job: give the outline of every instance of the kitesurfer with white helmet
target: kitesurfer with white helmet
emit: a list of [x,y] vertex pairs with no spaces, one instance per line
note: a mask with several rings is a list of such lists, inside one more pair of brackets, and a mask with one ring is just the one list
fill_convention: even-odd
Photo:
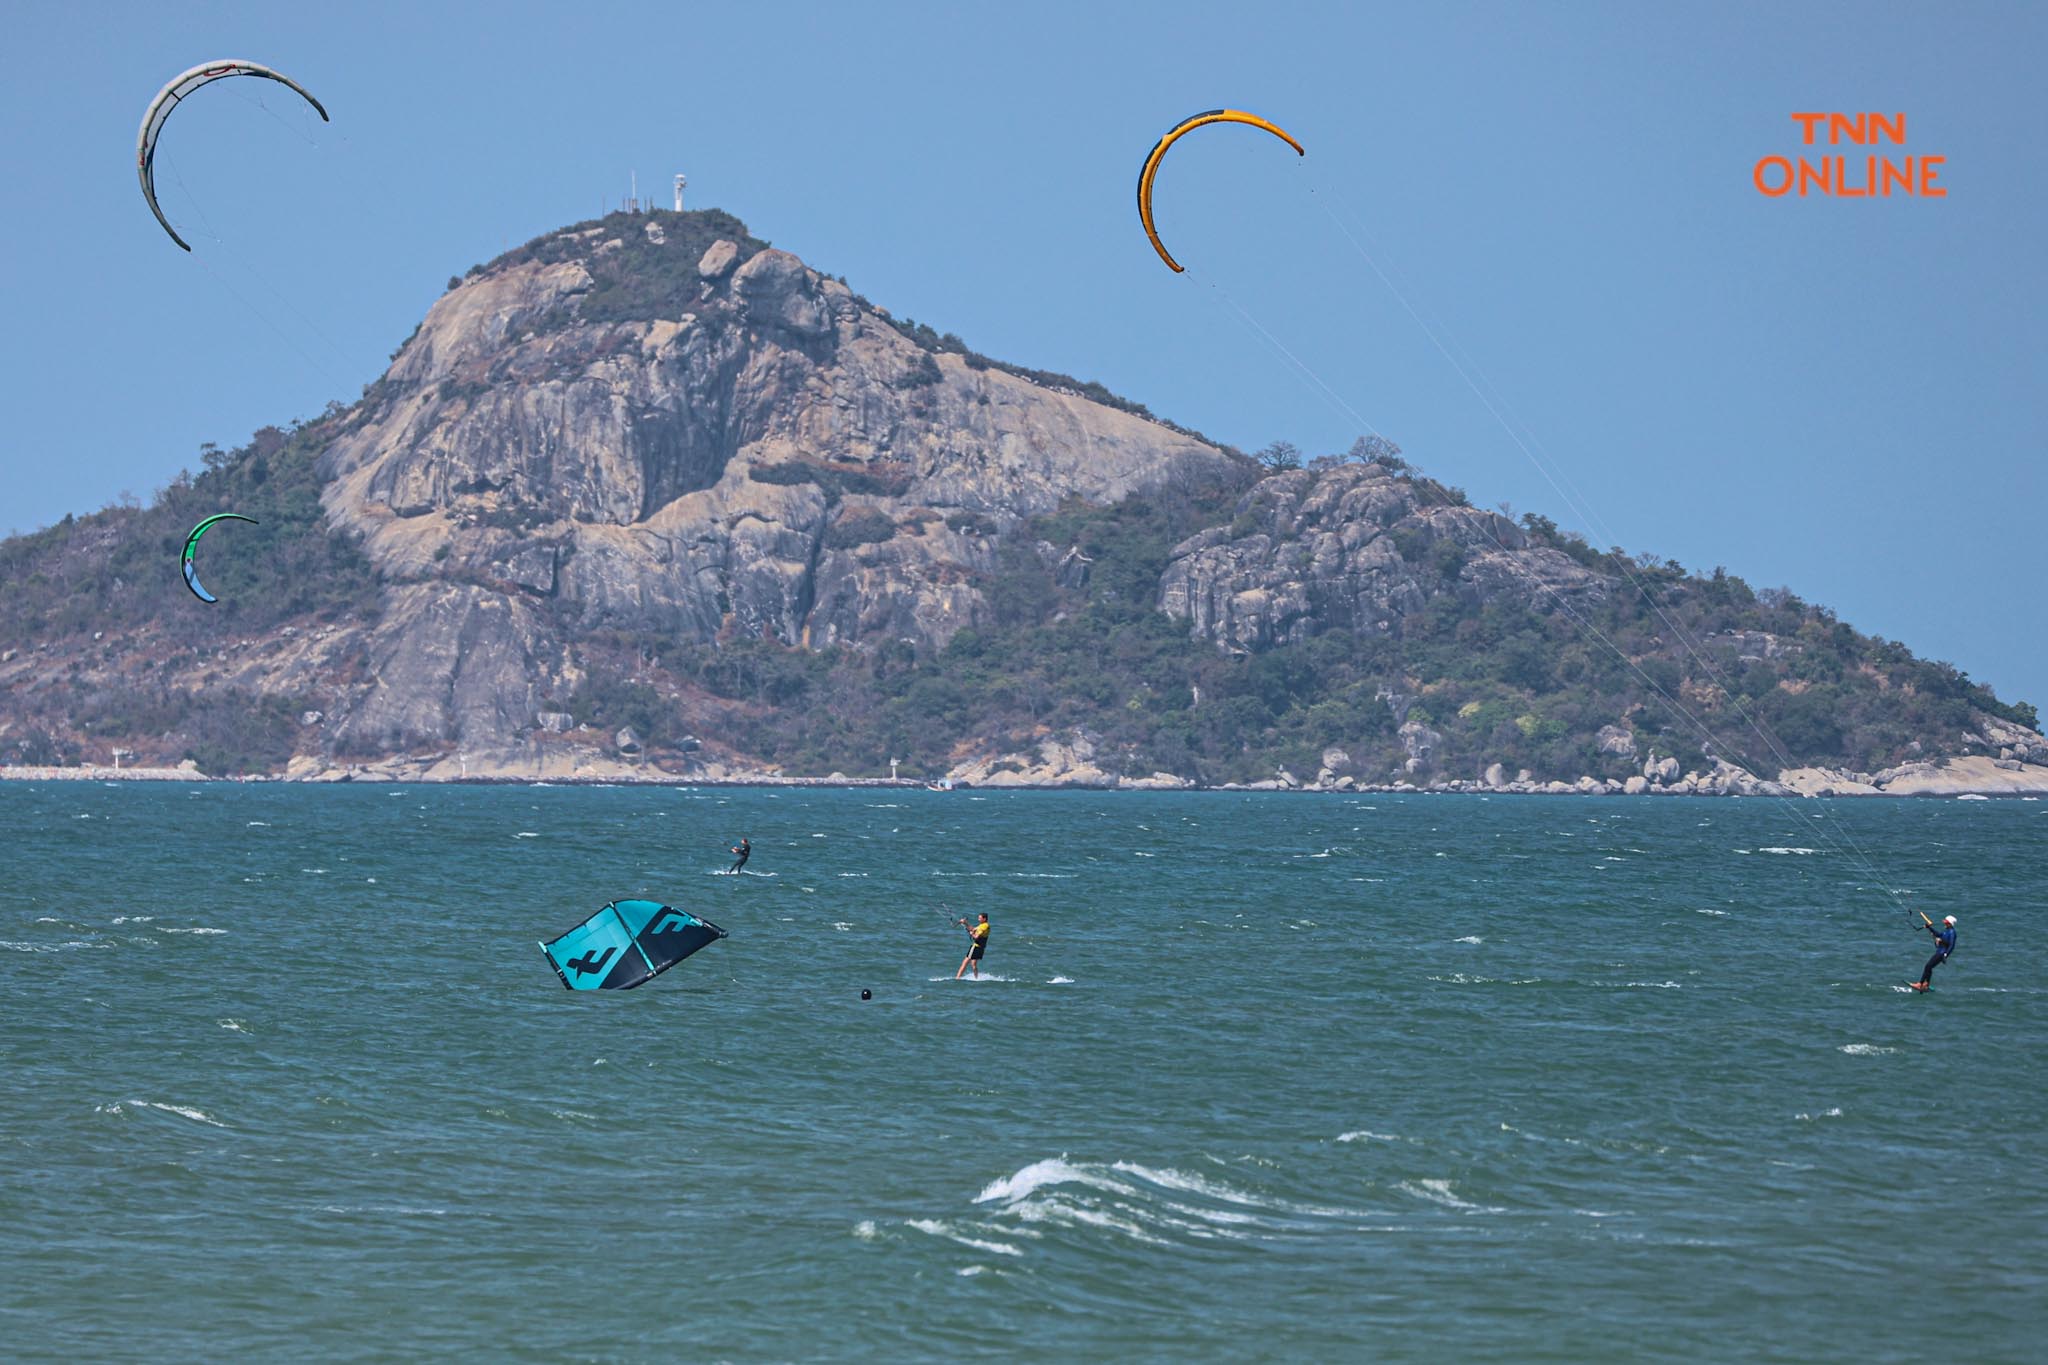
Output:
[[1925,965],[1922,977],[1918,983],[1910,983],[1913,989],[1924,992],[1931,989],[1931,977],[1935,968],[1948,959],[1955,949],[1957,936],[1956,925],[1957,921],[1954,915],[1946,915],[1939,928],[1923,912],[1921,916],[1936,943],[1935,951]]

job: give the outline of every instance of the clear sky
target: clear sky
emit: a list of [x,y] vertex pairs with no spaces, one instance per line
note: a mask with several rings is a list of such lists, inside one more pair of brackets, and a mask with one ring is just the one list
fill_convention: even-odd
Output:
[[[30,528],[161,486],[199,451],[358,394],[456,273],[530,237],[619,203],[630,171],[659,203],[683,170],[692,207],[718,206],[874,299],[1005,359],[1098,380],[1168,417],[1248,449],[1286,438],[1312,453],[1344,449],[1367,423],[1480,504],[1540,511],[1595,540],[1781,585],[2022,698],[2048,705],[2048,640],[2040,628],[2048,417],[2048,180],[2039,74],[2048,66],[2048,5],[1425,3],[933,4],[70,4],[14,1],[5,11],[11,74],[0,90],[7,210],[0,218],[1,530]],[[1793,111],[1906,113],[1906,154],[1943,156],[1944,200],[1767,199],[1750,181],[1759,157],[1801,153]],[[150,95],[184,66],[227,55],[265,61],[299,78],[333,114],[325,127],[280,86],[224,81],[179,109],[159,152],[160,197],[196,252],[178,252],[148,214],[134,179],[134,133]],[[1190,274],[1168,273],[1137,228],[1132,186],[1145,152],[1180,117],[1221,105],[1259,111],[1297,135],[1306,159],[1252,129],[1212,129],[1177,146],[1158,184],[1160,228]],[[1408,311],[1412,305],[1493,399],[1497,421]]]

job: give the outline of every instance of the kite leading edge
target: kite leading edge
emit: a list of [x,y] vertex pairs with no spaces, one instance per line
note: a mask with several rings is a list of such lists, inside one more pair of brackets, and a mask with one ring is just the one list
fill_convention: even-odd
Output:
[[1146,159],[1137,185],[1137,199],[1140,218],[1151,244],[1168,267],[1178,273],[1184,273],[1184,267],[1177,262],[1164,245],[1154,225],[1152,198],[1153,183],[1164,155],[1170,146],[1182,136],[1196,128],[1215,123],[1227,122],[1242,123],[1268,131],[1292,146],[1298,155],[1305,155],[1305,150],[1295,138],[1274,123],[1244,111],[1221,109],[1197,114],[1181,122],[1160,139]]

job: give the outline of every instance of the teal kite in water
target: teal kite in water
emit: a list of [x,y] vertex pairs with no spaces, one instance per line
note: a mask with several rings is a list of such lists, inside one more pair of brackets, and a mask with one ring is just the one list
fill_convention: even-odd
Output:
[[608,904],[575,928],[541,946],[564,986],[570,990],[630,989],[645,982],[718,939],[726,937],[726,931],[695,916],[650,900],[620,900]]

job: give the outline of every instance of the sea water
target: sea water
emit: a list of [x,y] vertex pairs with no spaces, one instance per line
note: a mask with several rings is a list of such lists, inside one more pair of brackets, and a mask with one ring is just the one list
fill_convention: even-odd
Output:
[[[0,1350],[13,1359],[482,1358],[560,1360],[1010,1357],[1348,1359],[2035,1359],[2048,1332],[2048,997],[2037,896],[2048,843],[2048,803],[720,789],[45,784],[0,786]],[[731,935],[633,993],[566,993],[536,946],[614,897],[654,897],[711,919]],[[1905,992],[1931,946],[1916,911],[1960,916],[1960,949],[1925,997]],[[981,980],[953,981],[967,942],[951,919],[988,911],[994,928]],[[744,834],[754,875],[718,876]]]

